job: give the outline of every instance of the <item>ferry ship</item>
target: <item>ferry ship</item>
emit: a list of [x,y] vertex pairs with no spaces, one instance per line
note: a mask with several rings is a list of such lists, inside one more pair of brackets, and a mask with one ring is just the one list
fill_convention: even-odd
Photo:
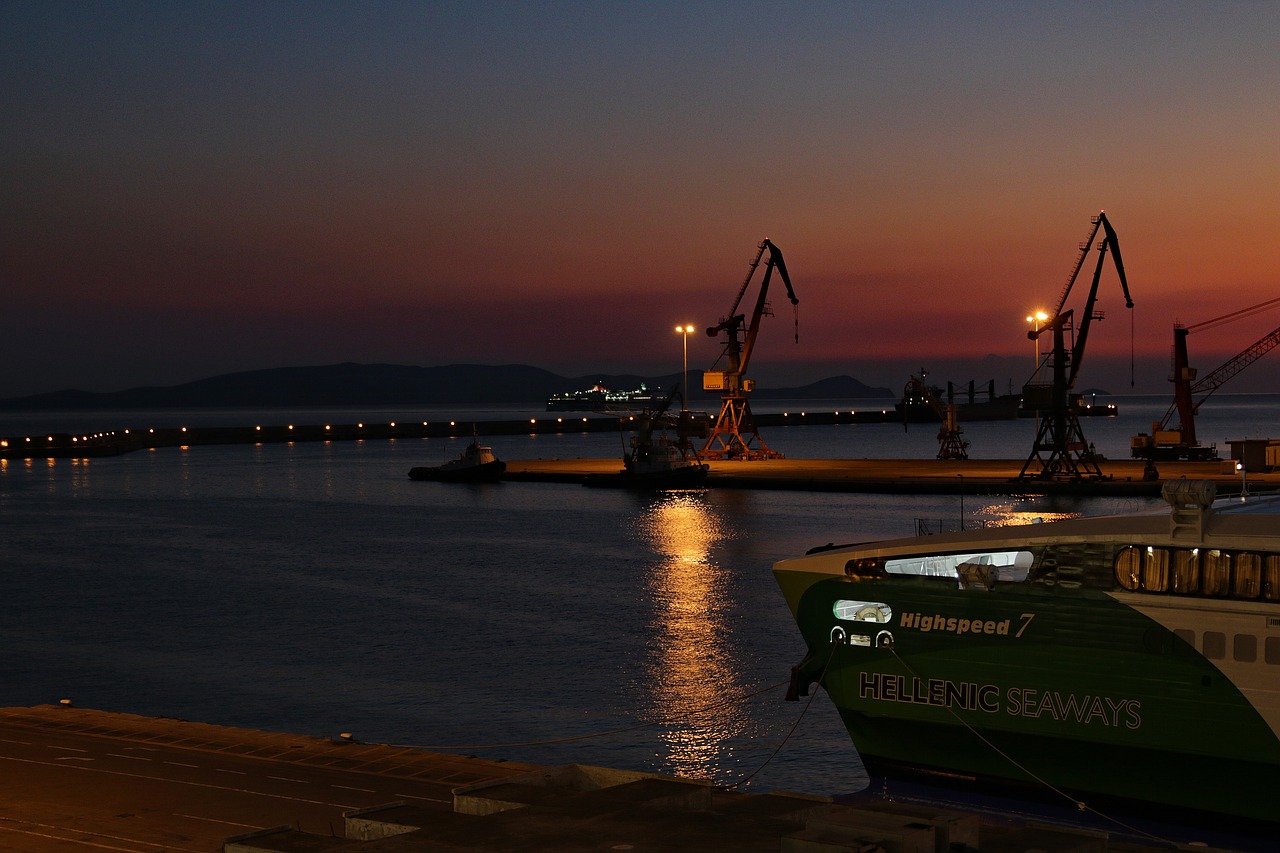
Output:
[[1170,512],[1073,519],[844,546],[825,546],[776,564],[773,571],[809,649],[793,673],[791,699],[819,683],[831,698],[872,777],[980,786],[986,791],[1113,808],[1205,825],[1229,816],[1239,825],[1277,826],[1280,761],[1280,498],[1216,501],[1213,484],[1180,480],[1164,484]]
[[661,401],[661,391],[651,391],[643,382],[638,389],[628,391],[612,390],[599,383],[594,383],[590,389],[554,394],[546,401],[546,411],[635,412],[654,406]]

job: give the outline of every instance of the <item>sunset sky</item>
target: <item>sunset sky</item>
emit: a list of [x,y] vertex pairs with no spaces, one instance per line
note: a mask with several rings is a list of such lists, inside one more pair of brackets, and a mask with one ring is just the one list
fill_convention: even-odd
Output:
[[[1118,235],[1136,309],[1126,312],[1114,268],[1106,267],[1098,293],[1107,319],[1091,331],[1082,383],[1127,392],[1132,346],[1137,391],[1165,393],[1173,322],[1197,323],[1280,295],[1280,3],[1080,2],[344,2],[6,2],[0,5],[0,259],[6,334],[0,340],[0,398],[72,387],[98,391],[178,383],[236,370],[345,362],[530,364],[572,376],[609,372],[676,373],[682,365],[677,323],[712,326],[728,311],[760,241],[767,236],[783,251],[799,301],[799,343],[780,283],[751,370],[763,385],[794,385],[838,374],[896,388],[923,365],[938,379],[1024,382],[1033,365],[1026,314],[1055,304],[1095,213],[1104,208]],[[1280,325],[1277,309],[1191,338],[1192,360],[1206,372]],[[1280,390],[1280,353],[1271,353],[1230,390]],[[720,345],[700,332],[689,338],[690,367],[711,368]],[[1081,311],[1093,260],[1066,305]]]

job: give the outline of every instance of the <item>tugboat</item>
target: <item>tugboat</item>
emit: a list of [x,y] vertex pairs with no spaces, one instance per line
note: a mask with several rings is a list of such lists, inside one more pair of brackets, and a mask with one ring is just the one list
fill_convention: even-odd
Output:
[[[698,423],[697,413],[682,411],[676,418],[665,413],[676,393],[674,388],[657,411],[646,410],[636,417],[636,430],[630,441],[630,448],[623,456],[623,469],[615,474],[599,474],[588,476],[583,483],[589,486],[646,489],[665,489],[698,488],[705,484],[709,466],[701,461],[690,440],[691,426]],[[675,439],[664,433],[654,437],[654,429],[668,429],[674,427],[677,433]]]
[[458,458],[435,467],[415,467],[409,470],[409,479],[449,482],[497,482],[506,470],[506,463],[496,458],[491,447],[478,444],[478,435],[473,434],[473,440]]

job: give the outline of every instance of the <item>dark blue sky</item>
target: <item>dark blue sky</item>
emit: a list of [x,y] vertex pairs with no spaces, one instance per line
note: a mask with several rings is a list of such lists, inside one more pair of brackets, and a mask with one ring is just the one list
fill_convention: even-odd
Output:
[[[1164,392],[1172,322],[1194,323],[1279,295],[1280,159],[1280,4],[1260,3],[483,3],[75,3],[11,0],[0,7],[0,211],[7,332],[0,344],[0,397],[71,387],[99,390],[179,382],[234,370],[343,361],[529,363],[573,375],[620,370],[671,373],[681,364],[675,322],[712,326],[729,307],[760,239],[768,236],[784,251],[801,303],[801,343],[792,343],[789,311],[767,322],[753,364],[762,381],[801,382],[839,373],[894,387],[923,365],[940,378],[1023,381],[1032,361],[1024,316],[1055,302],[1094,212],[1105,207],[1119,234],[1137,307],[1133,327],[1140,389]],[[1108,319],[1090,338],[1091,385],[1127,385],[1131,325],[1112,273],[1101,286]],[[1280,323],[1267,315],[1192,340],[1208,370]],[[703,336],[690,340],[690,363],[709,368],[719,348]],[[1275,370],[1259,364],[1247,377],[1274,385]]]

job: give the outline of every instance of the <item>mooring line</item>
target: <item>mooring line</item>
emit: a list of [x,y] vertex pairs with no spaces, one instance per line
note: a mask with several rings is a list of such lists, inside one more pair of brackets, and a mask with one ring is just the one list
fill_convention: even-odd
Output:
[[[944,704],[945,710],[962,726],[985,745],[1032,779],[1054,793],[1075,805],[1078,810],[1088,812],[1144,837],[1172,846],[1175,842],[1129,824],[1118,818],[1100,811],[1075,798],[1046,780],[1025,766],[995,744],[972,726],[949,704]],[[889,644],[888,649],[910,675],[918,680],[925,681],[898,652],[895,646]]]
[[836,644],[832,642],[829,656],[811,691],[808,699],[802,708],[791,728],[771,753],[760,766],[750,773],[731,785],[725,786],[729,789],[736,789],[746,784],[768,766],[794,734],[809,709],[817,694],[817,686],[820,686],[830,664],[834,657]]

